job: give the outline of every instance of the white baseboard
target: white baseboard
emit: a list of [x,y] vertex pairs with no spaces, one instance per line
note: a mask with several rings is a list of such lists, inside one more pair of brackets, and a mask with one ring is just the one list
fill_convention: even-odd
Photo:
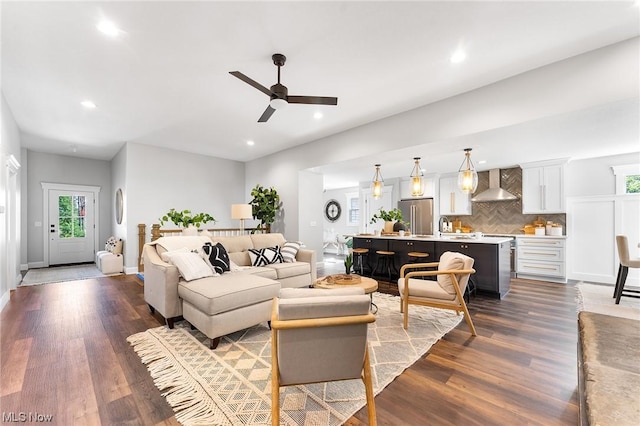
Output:
[[29,269],[29,265],[27,264],[21,264],[20,266],[20,270],[23,271],[27,271]]
[[17,288],[19,286],[23,279],[22,274],[19,273],[15,278],[15,287]]
[[136,267],[125,267],[125,273],[126,275],[137,274],[138,272],[138,268]]
[[32,262],[28,263],[28,265],[27,269],[34,268],[43,268],[49,266],[47,265],[46,265],[44,261],[39,261],[41,262]]
[[0,298],[0,311],[2,311],[9,301],[10,299],[10,292],[8,289]]

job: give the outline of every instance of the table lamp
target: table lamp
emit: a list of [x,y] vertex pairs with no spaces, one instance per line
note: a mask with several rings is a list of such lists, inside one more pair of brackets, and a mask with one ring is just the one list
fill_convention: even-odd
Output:
[[244,234],[244,219],[252,219],[252,206],[249,204],[232,204],[231,209],[231,215],[232,219],[236,220],[240,220],[241,234]]

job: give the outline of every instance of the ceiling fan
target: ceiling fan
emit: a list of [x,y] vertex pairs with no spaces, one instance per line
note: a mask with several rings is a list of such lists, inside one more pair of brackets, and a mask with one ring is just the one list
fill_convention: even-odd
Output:
[[288,88],[280,83],[280,68],[285,65],[286,57],[282,54],[277,53],[272,55],[273,62],[278,68],[278,82],[269,89],[238,71],[231,71],[230,74],[245,82],[266,94],[270,97],[270,103],[257,122],[266,122],[276,110],[285,106],[290,103],[295,104],[308,104],[331,105],[337,105],[337,97],[301,96],[288,95]]

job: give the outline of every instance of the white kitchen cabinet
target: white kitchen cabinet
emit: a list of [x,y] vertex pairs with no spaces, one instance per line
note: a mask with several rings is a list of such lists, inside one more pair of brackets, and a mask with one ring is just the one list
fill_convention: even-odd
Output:
[[518,278],[535,279],[539,280],[566,283],[566,268],[565,237],[554,238],[545,236],[531,237],[518,236],[516,240],[517,259],[516,264],[516,271]]
[[447,176],[439,178],[439,211],[440,215],[472,215],[472,209],[471,194],[462,192],[458,187],[457,182],[458,179],[457,174],[453,176]]
[[524,164],[522,166],[522,204],[523,214],[556,213],[565,213],[564,175],[566,160],[559,161]]

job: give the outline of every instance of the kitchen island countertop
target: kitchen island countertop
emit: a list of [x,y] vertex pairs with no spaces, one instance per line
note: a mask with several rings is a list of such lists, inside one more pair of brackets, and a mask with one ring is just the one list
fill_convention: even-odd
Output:
[[460,242],[482,244],[500,244],[512,241],[514,237],[484,237],[478,238],[472,235],[441,236],[429,235],[408,235],[403,236],[393,235],[381,235],[379,236],[371,234],[358,234],[353,237],[356,238],[363,238],[372,239],[391,240],[414,241],[452,242]]

